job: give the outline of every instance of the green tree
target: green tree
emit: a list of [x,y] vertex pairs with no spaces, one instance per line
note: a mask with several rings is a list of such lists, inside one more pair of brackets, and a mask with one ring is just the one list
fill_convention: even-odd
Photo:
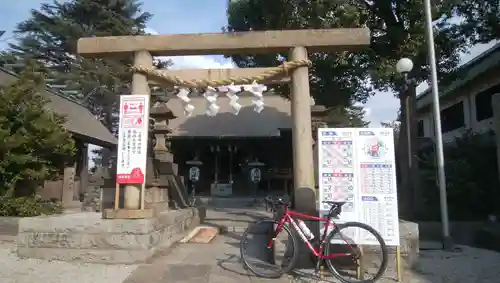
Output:
[[[238,0],[228,2],[228,24],[225,30],[229,32],[244,31],[321,28],[351,28],[362,27],[370,29],[371,33],[370,49],[363,52],[314,53],[309,56],[313,64],[310,74],[311,93],[317,102],[328,107],[347,107],[352,100],[363,103],[376,90],[383,91],[392,90],[397,96],[401,93],[400,105],[403,121],[405,117],[405,96],[412,92],[405,88],[405,83],[402,77],[396,73],[395,67],[398,60],[404,57],[410,57],[415,65],[409,76],[418,84],[428,79],[429,71],[423,0],[410,1],[396,0],[361,1],[357,0],[339,1],[283,0],[270,1],[260,0]],[[455,69],[460,61],[460,54],[466,51],[473,42],[470,37],[480,32],[467,32],[467,27],[459,21],[450,17],[457,15],[456,11],[462,4],[458,1],[431,1],[434,24],[434,35],[438,74],[441,79]],[[232,56],[237,66],[261,66],[276,65],[277,54]],[[404,142],[399,142],[397,151],[398,161],[402,164],[409,164],[406,153],[409,146]],[[404,125],[399,132],[399,141],[407,141]],[[409,110],[414,111],[416,101],[412,98]],[[403,189],[412,190],[408,184],[401,184]],[[479,5],[479,1],[467,0]],[[400,180],[409,180],[405,176]],[[407,169],[402,175],[407,176]]]
[[39,94],[45,87],[42,74],[35,64],[29,63],[21,73],[17,81],[9,85],[0,86],[0,136],[0,193],[11,195],[19,184],[25,185],[33,185],[50,177],[57,173],[63,164],[75,154],[75,144],[70,134],[63,128],[64,118],[47,110],[46,105],[48,101]]
[[[115,131],[117,100],[117,94],[127,90],[132,75],[127,71],[125,65],[131,62],[130,57],[124,60],[96,59],[85,59],[80,56],[75,55],[77,40],[82,37],[130,35],[143,33],[147,21],[151,18],[152,14],[141,11],[141,3],[136,0],[117,1],[113,0],[74,0],[65,2],[54,1],[50,4],[42,4],[38,10],[32,10],[30,18],[18,24],[15,31],[19,39],[18,43],[10,45],[11,51],[17,58],[36,58],[51,70],[52,84],[66,86],[65,94],[86,103],[91,111],[102,120],[106,127],[111,131]],[[160,67],[166,67],[170,62],[158,62]]]
[[347,107],[334,107],[330,109],[328,114],[325,118],[325,121],[329,127],[364,127],[368,126],[370,122],[365,120],[366,113],[363,107],[364,106],[356,105],[352,103]]
[[[64,93],[71,98],[86,104],[90,111],[99,118],[110,131],[116,134],[118,118],[117,112],[118,106],[118,95],[129,91],[131,75],[126,69],[126,65],[132,63],[131,58],[126,58],[122,60],[104,59],[86,59],[75,54],[77,40],[82,37],[101,36],[113,36],[143,34],[147,22],[152,17],[151,13],[141,11],[142,3],[136,0],[83,0],[59,1],[54,0],[51,4],[42,4],[39,9],[32,10],[29,18],[18,24],[15,31],[19,40],[16,44],[10,44],[10,50],[16,60],[20,58],[35,58],[50,70],[51,85],[60,85],[65,86]],[[156,61],[156,67],[163,68],[170,66],[171,61]]]
[[[317,53],[310,54],[310,58],[313,63],[311,70],[311,91],[318,103],[327,106],[348,105],[352,99],[362,103],[377,90],[395,90],[399,92],[403,83],[400,77],[396,76],[395,67],[398,60],[403,57],[411,57],[415,66],[410,76],[420,82],[428,79],[429,67],[427,63],[427,48],[425,36],[425,19],[422,0],[412,1],[397,0],[393,1],[384,0],[376,1],[338,1],[284,0],[269,1],[261,0],[238,0],[229,2],[227,13],[228,19],[227,31],[253,31],[276,29],[343,28],[366,27],[371,30],[371,49],[363,52]],[[459,55],[469,47],[468,37],[457,32],[462,30],[445,16],[451,12],[451,5],[444,5],[433,0],[433,14],[436,21],[435,39],[439,74],[444,75],[454,69],[459,62]],[[265,66],[277,64],[277,54],[267,54],[265,55],[240,55],[231,57],[238,66]],[[278,54],[285,57],[288,54]]]
[[457,24],[460,28],[459,32],[467,37],[472,44],[481,43],[487,43],[491,41],[500,39],[500,3],[495,0],[486,0],[482,1],[474,0],[463,0],[459,1],[450,1],[445,3],[448,7],[448,12],[444,17],[450,18],[455,17],[459,18],[461,20]]

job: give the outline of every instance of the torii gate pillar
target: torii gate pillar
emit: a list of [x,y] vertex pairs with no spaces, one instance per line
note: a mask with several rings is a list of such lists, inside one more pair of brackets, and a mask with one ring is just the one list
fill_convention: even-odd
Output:
[[[316,199],[313,156],[311,120],[310,101],[311,101],[310,94],[309,78],[308,67],[300,67],[293,71],[291,83],[291,109],[293,120],[292,136],[293,144],[293,169],[294,191],[295,209],[302,211],[306,211],[315,210]],[[291,61],[300,60],[307,60],[308,56],[307,51],[305,47],[295,47],[291,49],[289,57]]]
[[[124,209],[136,210],[140,208],[141,194],[141,185],[126,185],[124,188]],[[147,76],[143,74],[138,73],[134,73],[132,77],[131,90],[131,94],[146,94],[150,96],[151,92]],[[153,59],[151,55],[148,51],[139,51],[134,53],[134,66],[153,67]]]

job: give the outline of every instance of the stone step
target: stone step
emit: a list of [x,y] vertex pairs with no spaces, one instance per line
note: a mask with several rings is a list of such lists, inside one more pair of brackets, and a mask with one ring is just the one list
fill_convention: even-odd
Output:
[[243,233],[249,225],[259,220],[264,218],[268,218],[273,215],[261,208],[208,208],[205,220],[205,223],[216,226],[220,228],[222,233],[226,232],[230,232]]
[[17,235],[0,234],[0,243],[16,243],[17,239]]

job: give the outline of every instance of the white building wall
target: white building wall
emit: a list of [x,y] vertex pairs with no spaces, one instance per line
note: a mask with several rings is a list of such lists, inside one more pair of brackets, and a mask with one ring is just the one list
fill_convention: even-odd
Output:
[[[463,102],[464,112],[464,122],[465,126],[443,134],[443,142],[450,142],[464,134],[468,130],[470,129],[474,132],[478,133],[487,131],[493,129],[493,118],[486,119],[481,121],[476,121],[476,116],[475,97],[476,93],[474,93],[456,99],[440,105],[441,110],[447,108],[460,102]],[[433,116],[431,111],[430,111],[420,116],[419,120],[422,120],[424,124],[424,137],[428,137],[434,139],[435,136]]]

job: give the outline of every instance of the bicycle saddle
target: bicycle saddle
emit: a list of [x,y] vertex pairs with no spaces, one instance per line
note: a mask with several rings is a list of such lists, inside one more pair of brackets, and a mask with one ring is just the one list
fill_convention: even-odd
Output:
[[343,206],[345,203],[346,205],[346,202],[342,202],[330,201],[324,201],[321,203],[327,204],[333,207],[339,207],[339,208]]

